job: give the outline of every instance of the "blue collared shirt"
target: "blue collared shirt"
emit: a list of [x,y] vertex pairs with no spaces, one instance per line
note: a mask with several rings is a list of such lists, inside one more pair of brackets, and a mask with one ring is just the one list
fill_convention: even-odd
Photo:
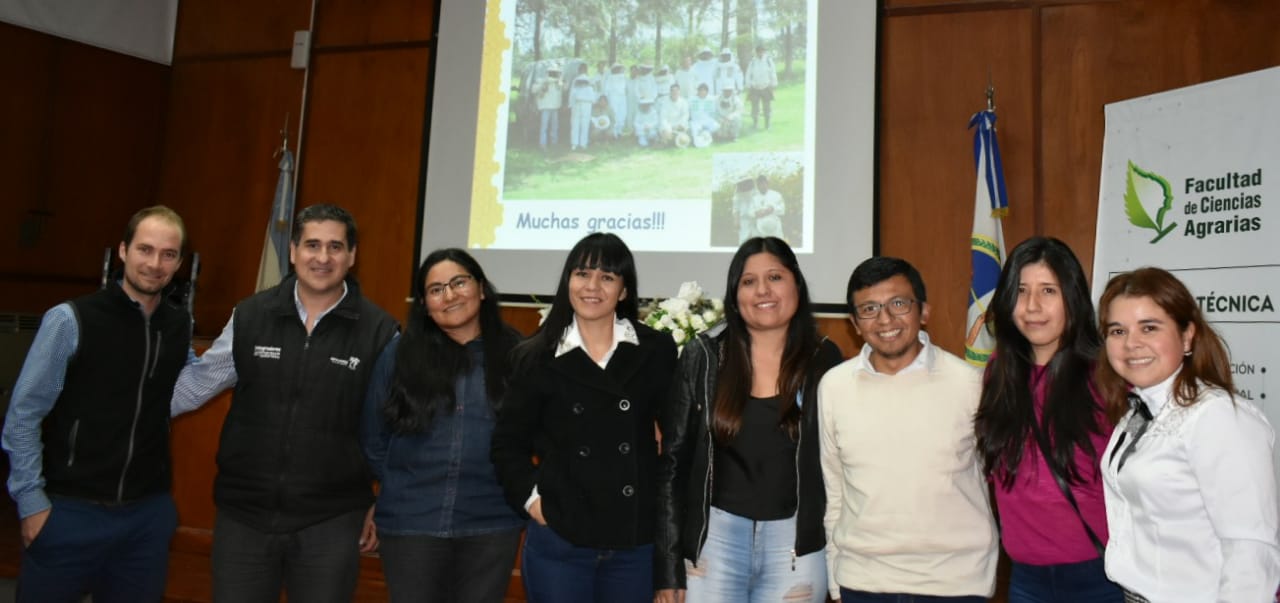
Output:
[[46,312],[31,346],[13,391],[3,430],[3,447],[10,457],[9,493],[17,504],[19,517],[24,518],[50,508],[51,504],[44,488],[41,422],[52,409],[64,386],[67,367],[78,347],[79,331],[74,312],[69,303],[62,303]]

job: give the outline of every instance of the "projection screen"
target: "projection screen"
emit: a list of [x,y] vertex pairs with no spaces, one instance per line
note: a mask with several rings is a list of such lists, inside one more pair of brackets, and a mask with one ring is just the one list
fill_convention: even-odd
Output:
[[796,250],[815,303],[842,304],[849,271],[874,251],[874,188],[876,8],[871,0],[599,0],[442,0],[428,139],[419,259],[439,247],[465,247],[477,257],[499,290],[516,298],[532,295],[547,301],[553,293],[567,249],[589,232],[608,231],[621,236],[636,254],[641,297],[672,296],[683,281],[697,280],[711,295],[722,296],[728,263],[741,240],[751,236],[780,236]]

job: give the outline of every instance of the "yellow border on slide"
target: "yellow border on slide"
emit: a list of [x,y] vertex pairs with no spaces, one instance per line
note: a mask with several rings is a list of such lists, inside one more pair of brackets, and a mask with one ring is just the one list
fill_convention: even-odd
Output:
[[503,0],[487,0],[485,23],[483,37],[484,48],[482,58],[481,85],[478,103],[478,110],[468,247],[487,247],[495,243],[497,227],[502,223],[502,208],[498,201],[499,191],[493,181],[502,166],[494,158],[496,141],[497,111],[506,99],[507,92],[501,88],[501,74],[504,53],[511,47],[511,41],[506,31],[508,25],[500,19]]

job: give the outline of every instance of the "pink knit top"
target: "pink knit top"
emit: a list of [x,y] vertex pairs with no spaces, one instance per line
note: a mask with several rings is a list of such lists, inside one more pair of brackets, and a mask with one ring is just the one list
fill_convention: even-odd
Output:
[[[1033,436],[1028,442],[1018,469],[1018,475],[1012,489],[1005,489],[997,478],[994,490],[1000,518],[1002,540],[1005,550],[1015,562],[1033,565],[1048,565],[1081,562],[1099,557],[1078,517],[1060,489]],[[1074,459],[1084,481],[1070,486],[1084,518],[1105,547],[1108,536],[1099,462],[1089,457],[1086,452],[1077,447]],[[1045,366],[1035,366],[1030,382],[1037,385],[1033,393],[1037,421],[1041,420],[1045,393],[1044,376]],[[1099,410],[1098,422],[1102,432],[1091,436],[1096,455],[1101,456],[1106,447],[1113,427]],[[1101,402],[1096,391],[1094,396],[1101,409]]]

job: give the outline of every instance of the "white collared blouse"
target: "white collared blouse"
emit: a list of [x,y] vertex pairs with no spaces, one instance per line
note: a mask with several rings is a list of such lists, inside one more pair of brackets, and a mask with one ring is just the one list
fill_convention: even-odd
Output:
[[1132,434],[1124,435],[1134,415],[1132,411],[1119,422],[1101,460],[1110,537],[1105,557],[1108,578],[1152,601],[1254,603],[1273,602],[1280,582],[1280,547],[1277,540],[1277,491],[1273,453],[1274,433],[1263,413],[1249,401],[1237,399],[1225,391],[1202,384],[1198,402],[1186,407],[1172,400],[1173,376],[1154,387],[1133,390],[1146,402],[1154,419],[1120,470],[1119,461],[1134,443]]

